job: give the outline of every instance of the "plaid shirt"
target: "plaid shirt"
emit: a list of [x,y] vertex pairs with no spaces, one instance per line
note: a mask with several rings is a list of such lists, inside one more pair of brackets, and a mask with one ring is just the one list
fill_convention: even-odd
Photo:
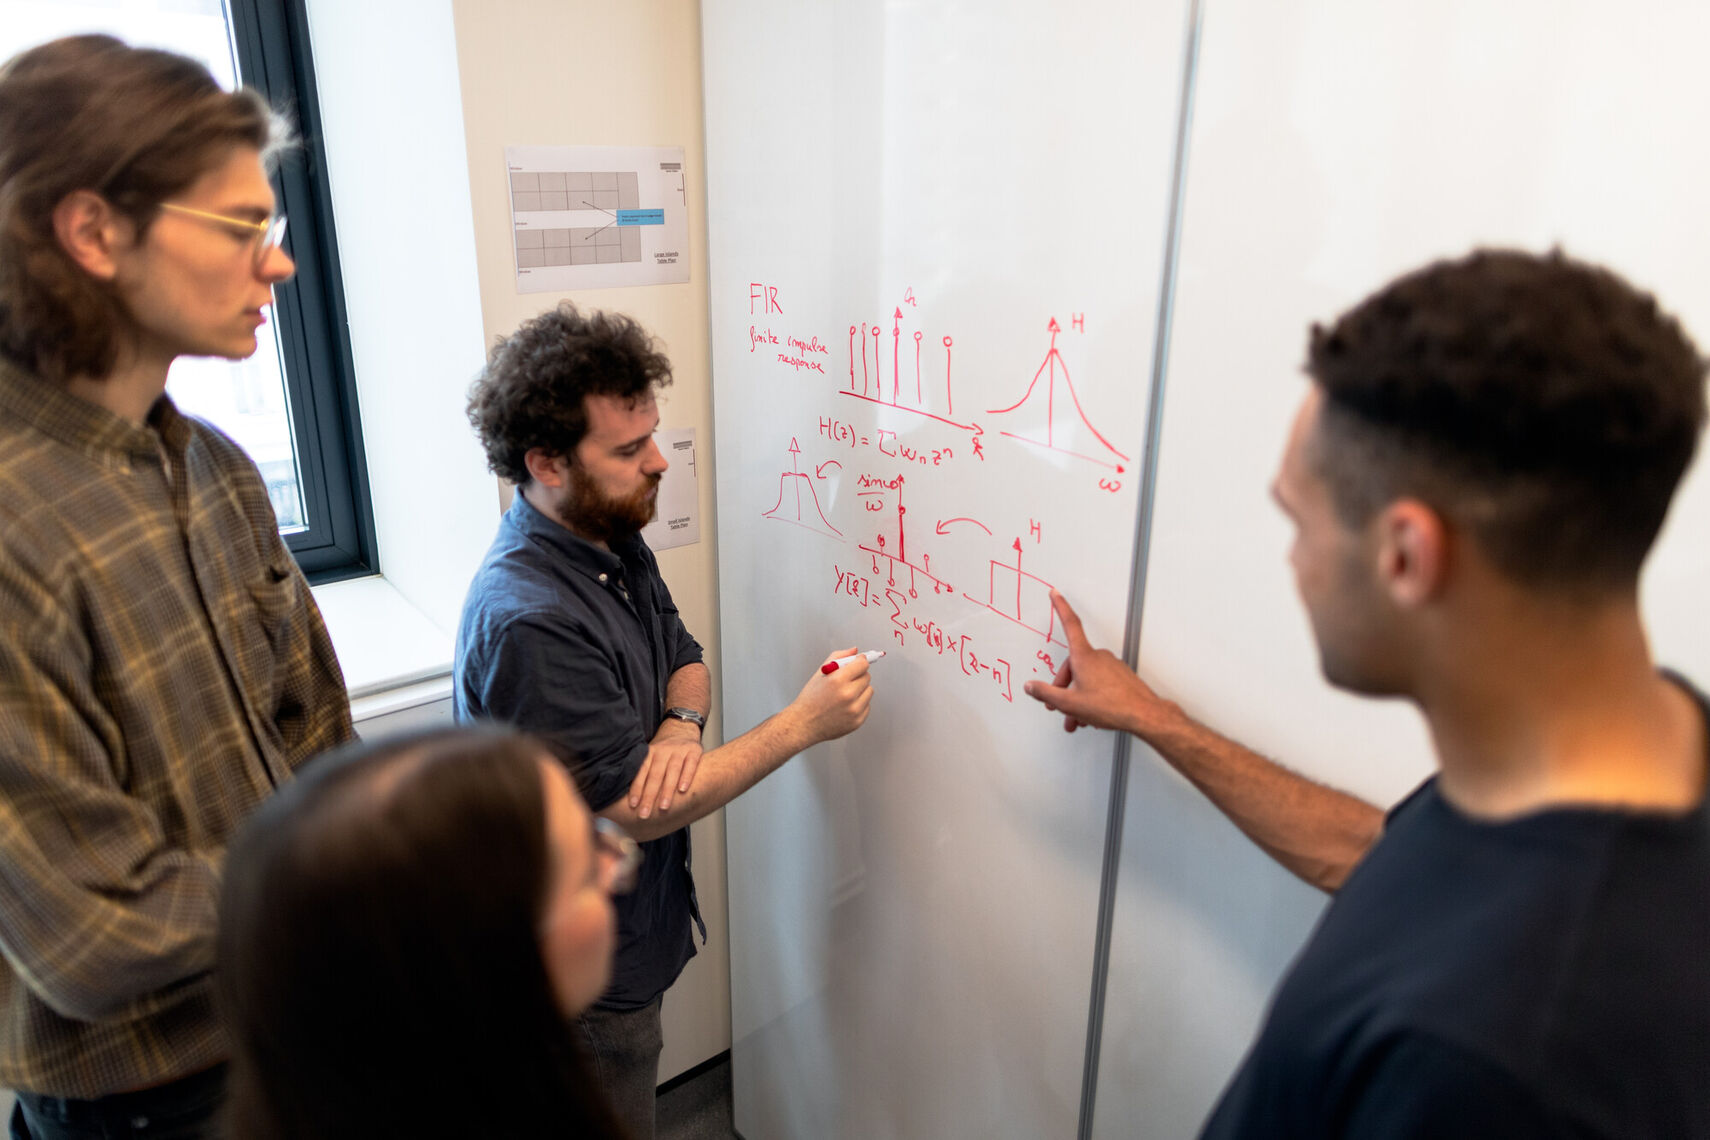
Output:
[[249,812],[309,756],[352,737],[347,695],[333,649],[309,590],[280,537],[264,484],[244,452],[213,428],[184,416],[163,396],[143,429],[0,361],[0,966],[0,1084],[47,1095],[88,1098],[182,1078],[223,1060],[228,1049],[215,1014],[213,988],[218,880],[226,844]]

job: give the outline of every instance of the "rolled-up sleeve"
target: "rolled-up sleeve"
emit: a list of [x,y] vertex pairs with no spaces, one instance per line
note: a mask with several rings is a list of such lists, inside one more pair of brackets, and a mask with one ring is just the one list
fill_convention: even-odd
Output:
[[490,641],[476,679],[478,704],[484,715],[546,739],[567,765],[582,795],[595,811],[604,810],[626,794],[648,751],[650,732],[643,727],[623,686],[620,669],[609,647],[602,644],[575,620],[555,614],[527,614],[512,621]]
[[688,665],[704,661],[704,651],[681,619],[678,609],[663,578],[659,575],[656,562],[651,562],[650,567],[653,573],[662,634],[670,651],[670,673]]

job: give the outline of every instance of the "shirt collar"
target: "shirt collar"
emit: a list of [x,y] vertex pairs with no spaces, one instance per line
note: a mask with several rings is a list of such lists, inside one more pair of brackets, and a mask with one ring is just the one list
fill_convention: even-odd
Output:
[[187,440],[188,426],[168,396],[162,395],[151,410],[148,419],[153,428],[141,427],[98,405],[71,394],[61,386],[35,376],[11,362],[0,357],[0,415],[28,425],[47,436],[105,462],[123,465],[126,460],[158,458],[160,442],[163,438],[172,449],[180,452]]
[[[573,533],[561,523],[544,515],[518,489],[514,494],[508,517],[511,524],[523,535],[537,544],[563,557],[570,566],[587,577],[603,584],[607,579],[623,570],[624,561],[619,554],[603,549]],[[622,540],[617,545],[621,551],[626,545]]]

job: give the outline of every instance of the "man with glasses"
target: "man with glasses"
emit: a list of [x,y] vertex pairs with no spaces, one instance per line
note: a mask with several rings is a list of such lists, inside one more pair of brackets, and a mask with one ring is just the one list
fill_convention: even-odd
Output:
[[655,391],[671,379],[669,363],[638,324],[618,314],[579,312],[568,303],[527,322],[495,348],[471,395],[469,413],[495,473],[517,484],[517,493],[465,601],[456,647],[454,699],[458,718],[501,720],[547,740],[566,762],[590,808],[635,834],[645,854],[635,892],[617,902],[619,941],[611,987],[579,1021],[604,1091],[633,1140],[651,1140],[661,1045],[660,1000],[694,952],[690,923],[701,924],[689,870],[688,824],[718,809],[803,749],[853,731],[865,720],[872,694],[865,657],[813,676],[790,706],[752,730],[702,755],[701,733],[711,701],[711,677],[639,532],[653,518],[659,481],[668,464],[653,438],[659,421]]
[[199,63],[162,51],[132,49],[109,37],[83,35],[25,51],[0,69],[0,947],[0,1082],[18,1091],[13,1136],[202,1136],[222,1096],[227,1045],[215,1012],[212,985],[219,871],[228,839],[244,816],[310,756],[353,735],[341,673],[307,585],[280,537],[265,486],[253,463],[220,431],[180,414],[165,393],[168,369],[179,356],[249,357],[276,286],[292,274],[263,161],[279,140],[273,114],[253,91],[223,92]]

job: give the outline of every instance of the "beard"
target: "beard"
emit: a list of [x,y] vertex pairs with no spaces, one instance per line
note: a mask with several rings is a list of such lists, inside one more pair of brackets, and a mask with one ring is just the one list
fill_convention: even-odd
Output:
[[659,473],[649,476],[647,484],[628,496],[608,497],[580,467],[573,464],[569,467],[567,495],[558,506],[559,520],[573,532],[594,542],[608,545],[615,539],[625,538],[636,533],[654,519],[657,509],[656,489],[662,477]]

